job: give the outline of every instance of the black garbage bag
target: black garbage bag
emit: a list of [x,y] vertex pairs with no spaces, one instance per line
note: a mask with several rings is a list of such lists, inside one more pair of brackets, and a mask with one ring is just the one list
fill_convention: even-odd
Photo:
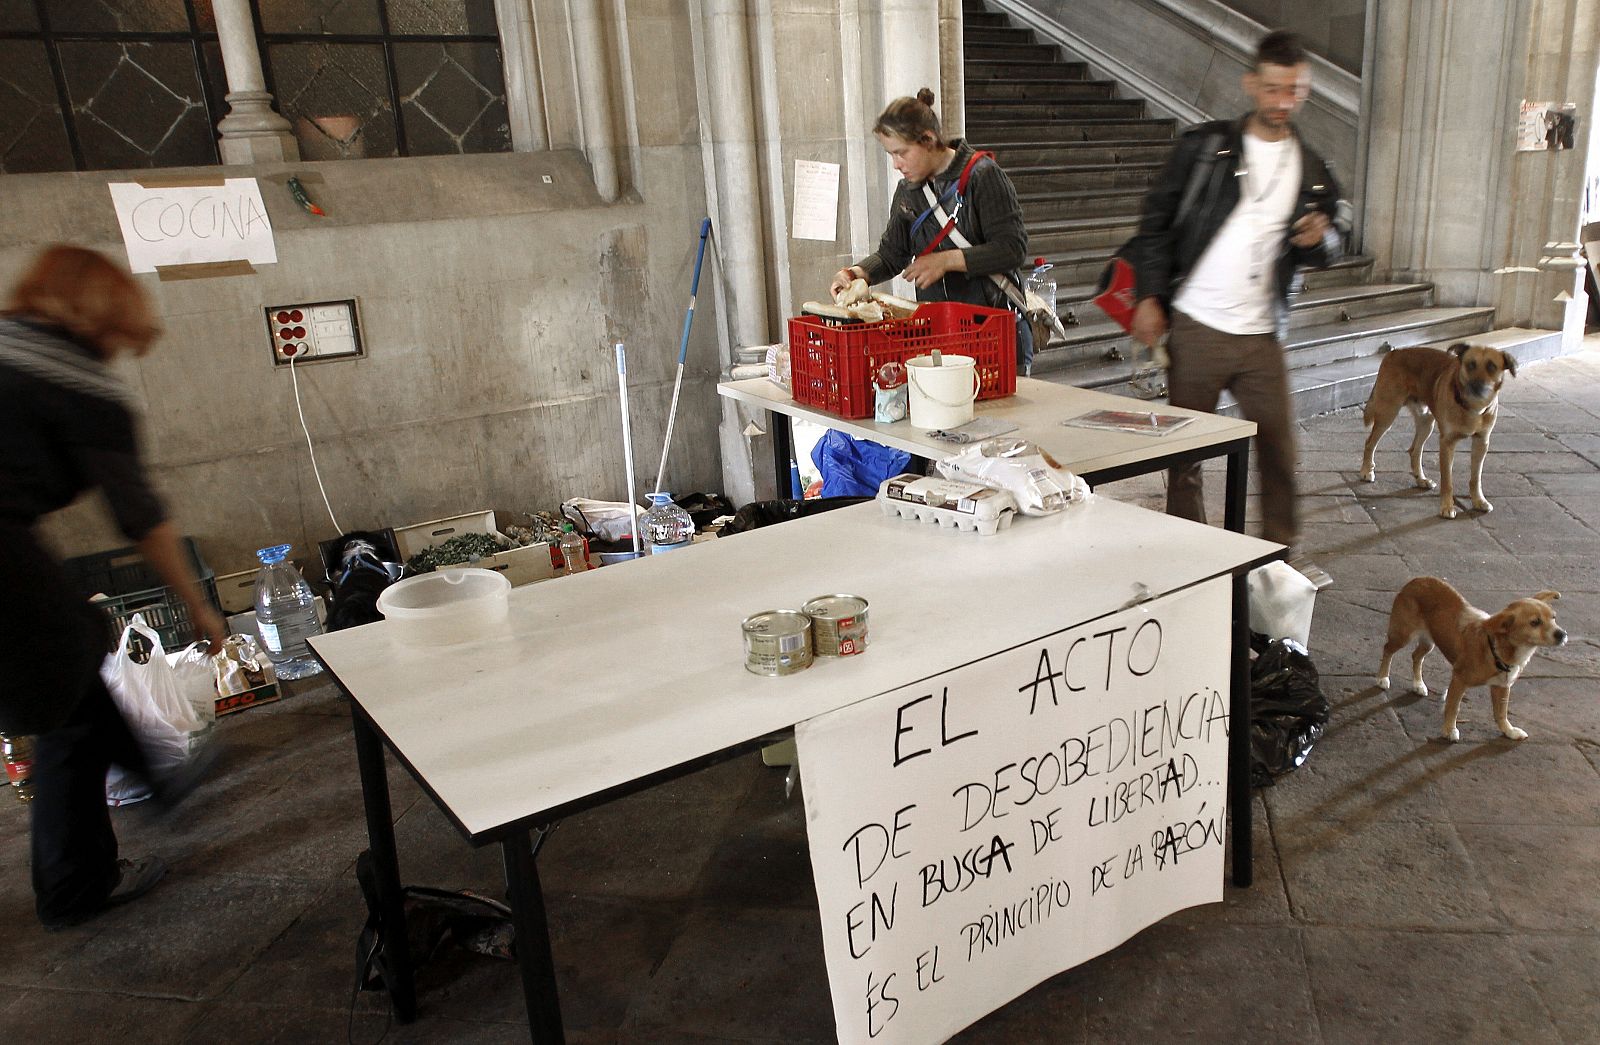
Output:
[[800,500],[772,500],[752,502],[741,507],[731,520],[722,527],[718,535],[723,537],[778,523],[860,503],[872,498],[857,496],[839,496]]
[[1331,707],[1320,689],[1318,673],[1307,651],[1294,640],[1272,639],[1253,633],[1251,639],[1256,658],[1251,665],[1251,780],[1254,787],[1271,786],[1277,778],[1302,765],[1325,730]]

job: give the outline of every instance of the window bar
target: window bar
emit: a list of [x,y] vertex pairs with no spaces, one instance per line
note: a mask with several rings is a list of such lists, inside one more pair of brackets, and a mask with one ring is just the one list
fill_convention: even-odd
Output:
[[400,97],[391,30],[386,0],[379,0],[377,4],[380,28],[383,38],[382,43],[385,59],[385,68],[391,102],[395,131],[396,153],[400,156],[409,156],[409,151]]
[[34,7],[58,99],[58,103],[75,169],[81,171],[87,168],[79,140],[66,79],[47,13],[45,0],[34,0]]
[[[185,0],[184,6],[190,29],[190,40],[197,81],[201,91],[201,98],[211,132],[208,136],[215,162],[220,164],[220,142],[216,128],[222,117],[213,110],[212,99],[213,93],[203,47],[204,41],[194,9],[194,0]],[[226,83],[221,95],[226,96]]]

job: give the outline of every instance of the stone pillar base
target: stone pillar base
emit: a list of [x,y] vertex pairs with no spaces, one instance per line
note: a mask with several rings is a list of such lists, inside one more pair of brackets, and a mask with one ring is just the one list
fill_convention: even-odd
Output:
[[272,162],[294,162],[300,159],[299,147],[287,120],[271,108],[271,94],[263,91],[237,91],[225,95],[231,111],[218,123],[220,160],[227,165]]
[[219,141],[219,150],[222,165],[242,165],[277,162],[295,162],[301,159],[298,144],[292,133],[284,132],[263,132],[244,137],[222,137]]

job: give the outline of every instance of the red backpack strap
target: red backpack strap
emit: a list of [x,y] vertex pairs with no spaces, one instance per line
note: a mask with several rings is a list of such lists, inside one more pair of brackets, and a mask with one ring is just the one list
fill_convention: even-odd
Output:
[[[983,159],[994,159],[993,153],[985,150],[975,152],[963,169],[957,181],[957,212],[965,198],[968,184],[974,168]],[[918,256],[924,256],[934,251],[955,227],[957,216],[953,214],[942,228],[940,232]]]

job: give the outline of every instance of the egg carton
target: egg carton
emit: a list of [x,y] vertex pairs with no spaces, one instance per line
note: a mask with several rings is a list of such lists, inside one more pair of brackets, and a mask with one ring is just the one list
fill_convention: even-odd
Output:
[[935,477],[906,473],[886,480],[880,485],[877,499],[885,515],[911,519],[933,525],[974,532],[989,537],[1008,526],[1019,510],[1011,493],[974,484]]

